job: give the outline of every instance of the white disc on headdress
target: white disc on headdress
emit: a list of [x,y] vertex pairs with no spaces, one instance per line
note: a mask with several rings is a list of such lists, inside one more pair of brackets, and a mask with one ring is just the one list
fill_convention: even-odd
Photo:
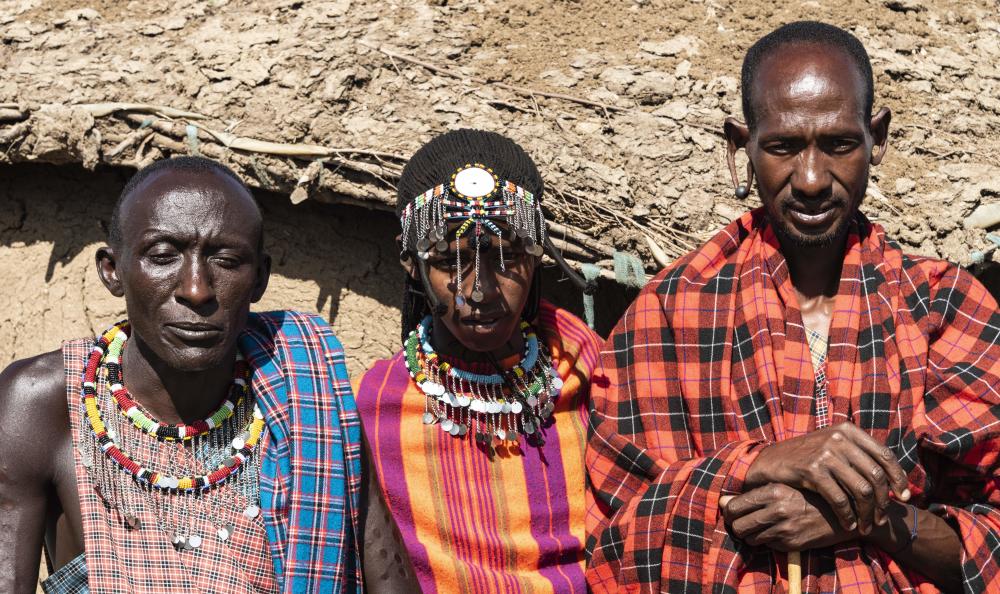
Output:
[[479,198],[488,195],[494,191],[496,187],[496,181],[493,175],[484,169],[477,167],[469,167],[458,172],[455,176],[453,183],[455,190],[464,196],[471,198]]

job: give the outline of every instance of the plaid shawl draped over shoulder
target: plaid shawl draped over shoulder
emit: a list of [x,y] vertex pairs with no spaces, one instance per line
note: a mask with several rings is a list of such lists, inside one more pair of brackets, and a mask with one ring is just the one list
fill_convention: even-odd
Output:
[[280,591],[289,594],[311,593],[362,592],[357,530],[360,480],[360,425],[341,346],[324,319],[314,315],[284,311],[251,315],[247,329],[240,338],[240,347],[254,372],[250,383],[267,422],[268,433],[261,465],[261,507]]
[[[595,591],[765,593],[784,581],[785,556],[730,539],[717,505],[721,495],[740,493],[747,470],[762,446],[815,430],[814,375],[800,310],[775,236],[758,209],[735,221],[698,250],[680,260],[649,283],[612,332],[592,383],[592,410],[587,462],[593,489],[588,506],[588,580]],[[966,592],[996,591],[1000,586],[1000,480],[997,475],[1000,440],[1000,320],[995,301],[970,274],[949,263],[904,255],[884,238],[882,229],[859,216],[852,226],[830,329],[827,368],[831,423],[850,421],[890,447],[908,473],[913,503],[948,518],[960,530]],[[937,591],[924,577],[870,545],[849,541],[838,546],[803,553],[803,590],[813,592]]]

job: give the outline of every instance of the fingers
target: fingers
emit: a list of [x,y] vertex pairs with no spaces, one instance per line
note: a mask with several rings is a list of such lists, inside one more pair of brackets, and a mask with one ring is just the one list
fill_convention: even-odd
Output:
[[748,514],[737,519],[730,524],[730,534],[735,537],[745,541],[749,544],[756,544],[749,541],[758,533],[773,526],[780,518],[776,518],[774,512],[771,508],[765,508]]
[[[727,496],[720,499],[720,506],[727,521],[731,523],[737,519],[757,510],[764,508],[771,502],[780,499],[783,495],[783,485],[772,484],[757,488],[735,497]],[[726,498],[725,504],[721,501]]]
[[851,502],[851,498],[832,475],[826,473],[814,478],[813,490],[827,502],[843,529],[850,531],[856,529],[857,521]]
[[849,423],[844,423],[844,430],[851,438],[854,443],[868,454],[873,460],[879,464],[886,474],[888,483],[898,498],[903,501],[907,501],[910,497],[906,472],[902,468],[891,449],[879,442],[859,428]]
[[[847,461],[860,476],[872,486],[873,492],[873,522],[878,525],[884,525],[886,521],[885,510],[888,506],[890,501],[889,493],[891,489],[884,469],[865,452],[859,449],[848,453]],[[861,534],[868,534],[863,530]]]
[[858,531],[864,535],[869,533],[873,524],[875,508],[875,489],[871,483],[848,463],[840,460],[833,460],[830,465],[831,474],[843,490],[847,492],[850,496]]

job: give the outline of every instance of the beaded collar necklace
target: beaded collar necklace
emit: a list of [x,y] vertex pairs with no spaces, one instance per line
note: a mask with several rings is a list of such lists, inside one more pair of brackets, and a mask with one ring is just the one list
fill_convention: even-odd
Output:
[[520,324],[526,348],[523,357],[514,366],[499,373],[487,374],[468,372],[440,359],[429,342],[434,318],[428,315],[408,337],[405,347],[406,364],[411,377],[426,397],[423,421],[426,425],[438,424],[442,430],[457,438],[473,433],[477,442],[491,449],[495,441],[516,443],[523,436],[526,442],[545,443],[540,434],[545,422],[551,415],[563,383],[551,361],[541,357],[537,334],[527,321]]
[[[237,506],[249,520],[261,515],[258,503],[259,472],[242,472],[255,457],[265,427],[262,413],[252,401],[247,384],[248,367],[238,354],[232,385],[225,400],[208,418],[187,424],[172,425],[156,421],[130,396],[122,381],[121,355],[130,333],[129,323],[122,321],[96,339],[85,367],[82,384],[82,403],[86,426],[95,448],[81,443],[84,464],[94,477],[103,498],[112,498],[129,529],[141,529],[138,509],[151,507],[157,516],[158,524],[180,551],[200,548],[203,540],[199,519],[213,522],[219,540],[227,541],[235,531],[233,524],[209,518],[223,516],[221,505]],[[99,401],[98,386],[101,369],[111,395],[104,406],[117,408],[120,414],[105,418]],[[174,467],[167,469],[152,469],[153,460],[142,464],[125,452],[150,449],[157,464]],[[249,501],[249,505],[242,503],[236,493],[215,496],[206,502],[207,494],[227,484],[234,484]],[[96,461],[109,462],[123,473],[94,472]],[[114,479],[123,474],[130,476],[133,488]],[[99,449],[103,455],[88,455],[87,449]],[[158,492],[164,498],[143,502],[146,497],[155,497]],[[179,447],[190,454],[178,458]],[[121,439],[130,440],[126,447],[121,444]],[[117,417],[132,423],[119,423]]]

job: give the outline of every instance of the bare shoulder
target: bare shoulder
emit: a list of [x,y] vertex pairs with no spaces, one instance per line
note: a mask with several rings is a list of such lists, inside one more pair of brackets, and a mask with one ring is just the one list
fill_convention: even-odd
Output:
[[62,351],[56,350],[51,352],[13,362],[0,375],[0,418],[4,419],[6,429],[0,432],[0,459],[9,461],[8,470],[23,477],[32,476],[45,476],[50,468],[51,445],[70,432]]

